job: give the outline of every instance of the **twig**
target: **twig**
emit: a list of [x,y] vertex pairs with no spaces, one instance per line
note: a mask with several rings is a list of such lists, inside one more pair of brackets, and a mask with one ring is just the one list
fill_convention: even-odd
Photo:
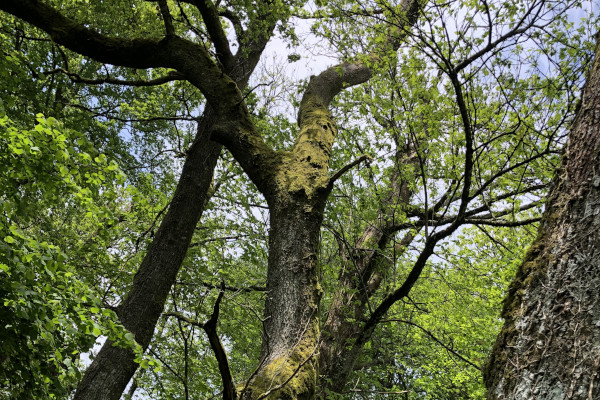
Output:
[[386,320],[382,320],[381,323],[390,322],[398,322],[407,324],[415,327],[419,329],[423,332],[433,340],[462,361],[468,364],[478,370],[481,370],[481,368],[475,364],[458,353],[453,349],[444,343],[429,331],[428,330],[413,322],[407,320],[399,319],[390,319]]
[[330,191],[333,187],[334,182],[338,179],[345,173],[352,168],[357,165],[364,161],[368,160],[368,162],[372,161],[373,159],[372,157],[366,154],[363,155],[357,159],[346,165],[336,172],[330,179],[328,184],[328,188]]
[[217,360],[219,371],[222,379],[223,389],[223,400],[233,400],[237,399],[236,391],[226,353],[218,335],[216,329],[219,315],[220,305],[225,292],[225,283],[222,281],[219,294],[213,307],[213,311],[210,318],[204,323],[189,318],[178,312],[171,312],[163,313],[163,316],[174,316],[180,320],[203,329],[208,337],[211,348]]

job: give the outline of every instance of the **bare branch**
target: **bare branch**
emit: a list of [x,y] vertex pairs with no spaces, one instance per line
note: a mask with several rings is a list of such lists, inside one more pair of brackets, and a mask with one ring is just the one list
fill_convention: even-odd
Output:
[[175,32],[173,24],[171,15],[166,0],[158,0],[159,7],[165,27],[165,31],[167,36],[174,36]]
[[364,161],[368,162],[372,160],[372,157],[368,155],[362,155],[362,156],[348,164],[343,167],[339,170],[331,177],[329,181],[328,188],[330,190],[332,189],[335,182],[337,180],[345,173],[352,168],[357,165]]
[[[535,25],[538,16],[542,10],[545,2],[542,1],[529,9],[515,25],[513,29],[501,36],[493,42],[488,39],[488,44],[478,51],[458,64],[453,68],[452,72],[456,74],[465,68],[473,62],[487,53],[494,50],[498,51],[497,47],[509,39],[525,32]],[[529,23],[524,25],[525,21],[535,10],[535,6],[539,7]]]
[[185,79],[184,75],[176,71],[170,71],[164,76],[149,80],[144,79],[136,80],[124,80],[110,77],[108,75],[104,78],[87,78],[63,68],[57,68],[52,70],[43,71],[43,74],[48,75],[60,73],[67,75],[72,82],[79,83],[83,83],[89,85],[94,85],[111,84],[137,87],[156,86],[171,82]]

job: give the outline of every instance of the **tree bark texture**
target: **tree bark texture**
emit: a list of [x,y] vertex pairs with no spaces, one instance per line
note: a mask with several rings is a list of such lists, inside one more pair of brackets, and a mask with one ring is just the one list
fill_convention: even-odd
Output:
[[591,400],[600,398],[600,385],[598,374],[600,369],[600,61],[598,49],[582,97],[581,106],[569,136],[562,163],[548,198],[547,207],[536,238],[510,287],[502,313],[505,322],[484,372],[489,399],[525,400],[530,399],[570,399]]
[[318,255],[321,222],[323,215],[323,208],[307,211],[312,202],[299,195],[297,199],[289,198],[290,204],[281,204],[271,208],[269,244],[269,266],[267,276],[267,298],[265,306],[264,332],[261,361],[255,376],[251,379],[248,391],[242,395],[246,399],[268,398],[297,399],[313,399],[318,373],[317,361],[319,333],[319,313],[318,306],[321,293],[319,284]]
[[312,95],[307,95],[301,108],[300,131],[293,151],[274,154],[276,168],[265,193],[270,209],[269,254],[267,277],[267,292],[261,362],[242,397],[246,399],[314,399],[318,372],[317,360],[319,337],[319,305],[321,290],[319,282],[318,259],[320,232],[329,184],[328,165],[337,130],[325,105]]

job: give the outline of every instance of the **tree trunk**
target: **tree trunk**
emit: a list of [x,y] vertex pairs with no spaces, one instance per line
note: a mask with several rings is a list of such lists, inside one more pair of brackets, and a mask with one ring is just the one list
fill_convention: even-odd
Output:
[[247,390],[241,397],[245,399],[296,399],[309,400],[314,398],[318,374],[319,306],[321,291],[319,282],[318,259],[320,233],[325,205],[329,192],[328,162],[337,131],[331,116],[322,103],[305,99],[299,119],[300,131],[292,152],[275,154],[277,168],[268,184],[270,189],[264,193],[269,204],[270,216],[269,251],[267,282],[267,292],[261,362],[254,376],[250,378]]
[[600,398],[600,384],[597,380],[600,366],[600,239],[600,61],[598,50],[583,94],[581,106],[569,136],[562,164],[549,196],[547,206],[536,240],[529,250],[509,290],[502,314],[505,322],[484,372],[489,399],[525,400],[530,399],[572,399],[591,400]]
[[[167,213],[159,228],[135,277],[131,288],[125,300],[118,308],[118,315],[121,323],[134,334],[137,342],[145,349],[149,344],[157,322],[162,312],[169,292],[185,256],[196,226],[204,209],[215,166],[221,150],[221,145],[207,140],[213,118],[205,116],[200,124],[197,137],[184,164],[182,174]],[[107,342],[87,370],[76,391],[74,400],[111,399],[118,400],[139,365],[134,360],[133,351],[113,346]]]
[[324,201],[308,199],[302,194],[287,196],[284,202],[279,202],[271,207],[270,222],[268,274],[267,275],[267,298],[265,306],[264,334],[260,367],[255,376],[251,379],[248,391],[242,395],[245,399],[269,398],[294,399],[313,399],[318,373],[317,359],[319,335],[319,318],[318,308],[321,292],[319,284],[318,259],[320,228],[322,222]]

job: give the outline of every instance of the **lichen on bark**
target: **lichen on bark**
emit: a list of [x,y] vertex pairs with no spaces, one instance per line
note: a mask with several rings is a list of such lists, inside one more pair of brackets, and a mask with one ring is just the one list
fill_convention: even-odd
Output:
[[300,131],[292,151],[286,154],[282,159],[277,176],[277,184],[282,192],[286,191],[291,193],[295,193],[303,191],[308,199],[312,198],[318,192],[326,188],[329,182],[328,167],[334,141],[337,135],[337,129],[328,110],[317,102],[306,101],[302,107],[302,116],[300,124]]
[[317,353],[319,333],[318,321],[311,321],[312,327],[307,330],[300,341],[289,351],[273,355],[269,355],[258,372],[251,380],[243,396],[244,399],[289,400],[307,400],[313,398],[316,386],[318,370],[317,361]]

